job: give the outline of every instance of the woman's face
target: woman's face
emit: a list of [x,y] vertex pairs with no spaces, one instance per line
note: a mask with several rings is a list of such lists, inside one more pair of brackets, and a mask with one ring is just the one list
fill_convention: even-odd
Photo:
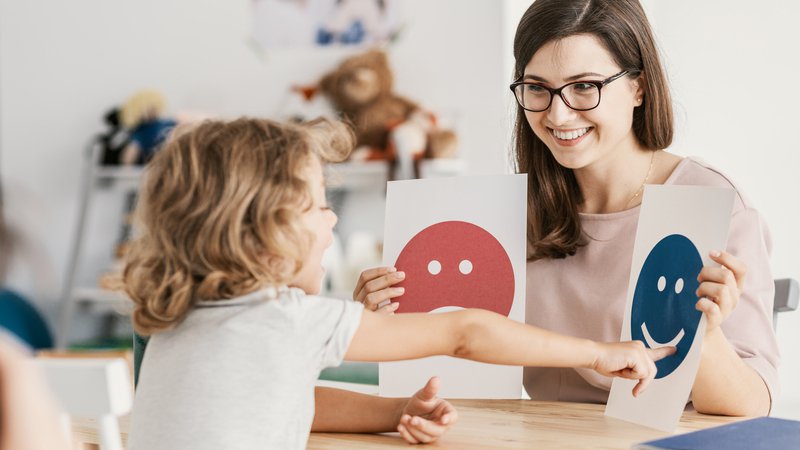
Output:
[[324,273],[322,262],[323,252],[333,243],[333,229],[338,220],[336,214],[328,207],[325,194],[325,187],[321,164],[317,157],[311,157],[307,170],[308,185],[311,190],[313,202],[310,209],[304,212],[301,219],[304,227],[312,233],[312,243],[309,254],[304,262],[301,270],[291,285],[302,289],[308,294],[319,294]]
[[[568,107],[559,96],[554,96],[548,109],[541,112],[525,111],[526,118],[535,134],[546,144],[560,165],[573,169],[581,169],[608,158],[619,150],[639,148],[632,129],[633,109],[641,103],[642,92],[638,80],[624,76],[602,87],[600,104],[590,111],[576,111]],[[575,81],[602,81],[622,71],[602,44],[593,35],[581,34],[550,42],[541,47],[533,56],[524,69],[523,79],[554,89]]]

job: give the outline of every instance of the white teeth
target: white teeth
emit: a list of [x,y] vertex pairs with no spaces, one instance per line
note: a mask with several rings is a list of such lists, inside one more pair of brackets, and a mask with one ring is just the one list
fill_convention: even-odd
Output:
[[582,136],[588,132],[590,128],[583,128],[574,130],[566,131],[562,131],[553,129],[552,131],[553,135],[559,139],[564,140],[573,140],[578,138]]

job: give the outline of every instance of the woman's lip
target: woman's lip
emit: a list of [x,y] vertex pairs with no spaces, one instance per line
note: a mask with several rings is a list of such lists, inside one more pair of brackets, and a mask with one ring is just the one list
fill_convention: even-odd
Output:
[[588,131],[581,136],[575,139],[567,140],[556,137],[554,133],[552,128],[548,128],[549,133],[558,144],[562,146],[576,146],[581,142],[594,131],[594,127],[589,127]]

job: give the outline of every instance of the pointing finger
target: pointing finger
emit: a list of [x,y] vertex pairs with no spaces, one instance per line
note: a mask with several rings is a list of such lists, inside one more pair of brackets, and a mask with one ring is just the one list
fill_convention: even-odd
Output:
[[654,349],[649,348],[645,350],[653,361],[658,361],[662,359],[675,353],[677,349],[671,346],[669,347],[661,347]]

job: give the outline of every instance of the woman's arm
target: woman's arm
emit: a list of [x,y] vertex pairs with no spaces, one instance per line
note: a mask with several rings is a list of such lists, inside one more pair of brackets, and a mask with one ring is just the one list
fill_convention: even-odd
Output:
[[702,351],[700,365],[692,392],[692,401],[696,410],[701,413],[710,414],[744,416],[768,415],[771,404],[770,395],[762,377],[752,368],[744,363],[724,334],[720,326],[731,314],[738,304],[744,282],[746,267],[742,261],[726,252],[714,252],[709,256],[722,267],[704,267],[698,278],[701,284],[697,292],[699,298],[697,308],[707,316],[707,329]]
[[606,344],[561,335],[514,321],[495,313],[476,309],[438,314],[410,314],[387,315],[365,311],[358,329],[344,359],[362,361],[388,361],[445,355],[489,363],[506,365],[591,368],[604,375],[625,377],[639,380],[633,391],[635,396],[651,382],[656,372],[654,361],[673,353],[675,348],[646,349],[640,341]]
[[697,411],[706,414],[741,416],[763,416],[769,413],[771,403],[768,389],[759,374],[752,368],[743,362],[725,336],[721,329],[718,327],[706,334],[701,355],[701,361],[692,392],[692,402]]

